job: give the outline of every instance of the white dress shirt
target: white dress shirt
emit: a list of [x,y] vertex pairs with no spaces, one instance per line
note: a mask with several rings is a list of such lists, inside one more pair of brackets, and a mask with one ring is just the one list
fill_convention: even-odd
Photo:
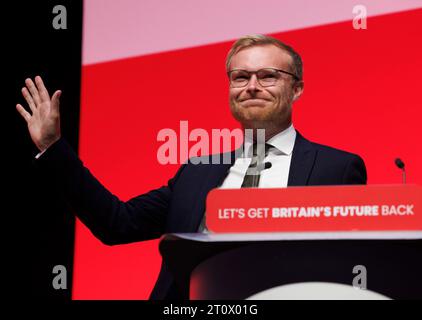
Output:
[[[273,165],[269,168],[262,171],[261,172],[258,188],[274,188],[287,187],[289,173],[292,153],[296,137],[296,131],[292,124],[291,126],[271,138],[266,142],[275,147],[270,149],[268,155],[264,158],[264,162],[269,162]],[[251,140],[245,139],[244,144],[244,152],[246,152],[236,159],[234,165],[231,167],[227,176],[220,187],[222,189],[232,189],[241,188],[247,170],[251,162],[252,147],[253,141]]]

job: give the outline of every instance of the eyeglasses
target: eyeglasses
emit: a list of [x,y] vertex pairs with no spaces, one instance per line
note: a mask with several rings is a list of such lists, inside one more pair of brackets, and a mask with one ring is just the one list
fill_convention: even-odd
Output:
[[272,68],[264,68],[256,71],[250,71],[239,69],[235,69],[228,72],[228,76],[230,81],[230,85],[235,88],[239,88],[244,87],[248,84],[252,75],[256,73],[257,80],[260,85],[264,87],[274,86],[281,77],[281,73],[287,74],[291,76],[296,80],[300,79],[294,74],[280,69]]

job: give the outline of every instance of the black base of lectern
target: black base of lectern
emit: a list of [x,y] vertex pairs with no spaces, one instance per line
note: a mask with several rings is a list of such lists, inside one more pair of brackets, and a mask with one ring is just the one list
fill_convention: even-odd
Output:
[[354,278],[359,274],[353,272],[356,266],[364,266],[366,270],[366,283],[367,289],[393,299],[422,299],[422,241],[419,233],[409,233],[403,237],[403,233],[372,233],[341,233],[319,234],[315,237],[305,239],[310,233],[296,234],[263,234],[261,238],[256,233],[252,237],[245,234],[232,235],[202,234],[169,234],[164,236],[160,244],[160,251],[182,292],[189,294],[190,299],[246,299],[259,292],[278,286],[296,283],[327,282],[352,286]]

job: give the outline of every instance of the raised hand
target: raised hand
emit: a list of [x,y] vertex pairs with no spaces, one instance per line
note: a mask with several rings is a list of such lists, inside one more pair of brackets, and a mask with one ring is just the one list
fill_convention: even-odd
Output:
[[60,138],[61,134],[60,125],[59,99],[61,94],[61,90],[57,90],[53,95],[51,99],[47,90],[40,76],[35,76],[35,83],[29,78],[25,80],[26,87],[22,87],[22,93],[32,113],[32,114],[25,110],[23,106],[19,104],[15,105],[17,110],[25,120],[27,123],[29,132],[32,140],[39,150],[41,151],[45,150]]

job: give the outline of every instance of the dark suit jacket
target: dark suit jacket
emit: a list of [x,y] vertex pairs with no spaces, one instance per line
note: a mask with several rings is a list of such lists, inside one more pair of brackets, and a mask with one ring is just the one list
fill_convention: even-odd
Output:
[[[220,185],[228,173],[231,164],[197,164],[189,163],[182,165],[174,177],[168,181],[168,185],[136,197],[126,202],[120,200],[101,185],[97,179],[88,171],[64,139],[60,139],[53,145],[34,163],[53,179],[82,222],[105,244],[114,245],[157,238],[166,233],[197,232],[205,210],[205,199],[210,190]],[[310,142],[297,133],[290,168],[288,186],[325,185],[366,184],[366,169],[363,161],[359,156],[329,147]],[[179,292],[163,260],[159,277],[151,295],[150,299],[188,299],[188,292]],[[234,160],[235,152],[231,152],[230,157]]]

